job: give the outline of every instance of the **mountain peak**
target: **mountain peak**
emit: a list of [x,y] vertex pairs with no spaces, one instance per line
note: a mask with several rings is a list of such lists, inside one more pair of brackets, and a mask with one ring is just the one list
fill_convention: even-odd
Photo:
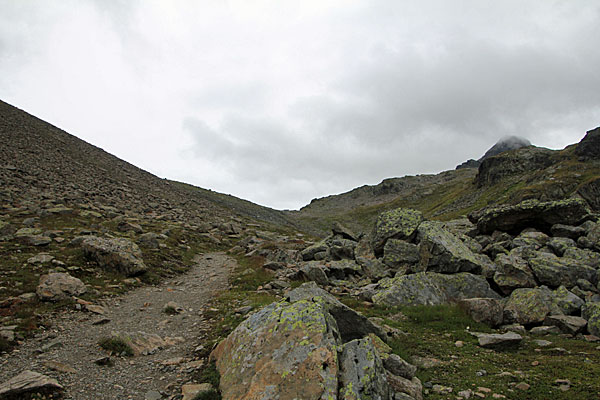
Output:
[[477,161],[481,161],[480,162],[489,157],[491,157],[506,151],[515,150],[524,147],[531,146],[531,142],[524,138],[516,136],[506,136],[502,138],[492,147]]

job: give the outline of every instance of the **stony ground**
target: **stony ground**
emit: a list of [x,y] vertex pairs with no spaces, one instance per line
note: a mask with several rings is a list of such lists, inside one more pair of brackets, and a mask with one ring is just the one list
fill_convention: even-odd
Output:
[[[210,328],[204,313],[208,311],[208,301],[218,292],[228,287],[228,275],[235,265],[235,261],[222,253],[211,253],[196,257],[194,267],[187,273],[155,286],[138,288],[120,297],[111,298],[99,303],[107,310],[104,316],[88,312],[73,310],[59,313],[52,318],[52,328],[27,341],[0,361],[0,381],[4,381],[24,370],[33,370],[55,378],[67,389],[65,398],[78,400],[95,399],[137,399],[154,398],[159,391],[166,399],[181,393],[181,385],[189,382],[192,373],[198,368],[199,361],[192,358],[199,344],[199,336]],[[111,356],[112,366],[97,365],[95,361],[109,354],[97,344],[100,339],[110,336],[112,331],[127,332],[144,332],[174,339],[177,343],[148,355],[129,357]],[[172,316],[164,312],[164,305],[172,300],[186,310]],[[103,318],[111,320],[103,324],[94,325]]]

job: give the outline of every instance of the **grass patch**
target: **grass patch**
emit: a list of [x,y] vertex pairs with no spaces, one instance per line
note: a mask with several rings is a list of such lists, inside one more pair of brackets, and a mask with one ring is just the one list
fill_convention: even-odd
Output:
[[98,344],[104,349],[110,352],[115,355],[122,355],[130,357],[134,355],[133,350],[130,345],[121,338],[113,337],[106,337],[99,340]]

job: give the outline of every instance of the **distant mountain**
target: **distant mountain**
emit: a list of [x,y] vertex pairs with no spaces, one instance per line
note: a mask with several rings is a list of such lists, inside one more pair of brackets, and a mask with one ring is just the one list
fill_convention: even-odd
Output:
[[562,150],[551,150],[531,145],[528,140],[517,137],[504,138],[491,148],[478,160],[470,160],[455,170],[445,171],[435,175],[420,175],[386,179],[377,185],[365,185],[345,193],[312,200],[310,204],[291,214],[303,223],[314,226],[325,232],[333,221],[338,221],[357,231],[369,232],[379,214],[383,211],[399,207],[413,208],[422,211],[428,218],[446,220],[466,215],[470,212],[490,205],[515,204],[526,199],[553,200],[575,197],[584,198],[593,210],[600,211],[600,135],[600,128],[587,132],[586,136],[579,144],[569,146]]
[[531,142],[527,139],[516,136],[506,136],[498,141],[495,145],[490,148],[482,157],[477,160],[472,159],[468,160],[461,164],[456,167],[456,169],[469,168],[476,168],[480,165],[483,160],[497,155],[504,152],[519,149],[525,147],[531,146]]

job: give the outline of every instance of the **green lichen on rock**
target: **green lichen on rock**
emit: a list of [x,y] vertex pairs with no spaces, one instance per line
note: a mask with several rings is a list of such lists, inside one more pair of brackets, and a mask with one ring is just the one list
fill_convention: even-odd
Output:
[[371,338],[367,338],[354,340],[345,344],[342,352],[340,356],[340,375],[339,377],[341,389],[338,399],[346,400],[379,399],[389,399],[390,391],[385,375],[385,370],[382,362],[378,355]]
[[561,257],[556,257],[554,254],[539,252],[536,257],[529,260],[529,264],[538,281],[543,284],[553,287],[564,285],[570,288],[576,285],[578,279],[584,279],[593,283],[597,282],[597,271],[593,268],[587,265],[572,259]]
[[423,216],[421,212],[412,209],[398,208],[399,209],[390,210],[382,213],[378,216],[373,233],[372,245],[376,255],[382,255],[386,241],[391,238],[398,239],[409,240],[413,238],[417,229],[423,220]]
[[444,304],[463,299],[481,297],[500,298],[491,288],[484,277],[468,273],[459,273],[450,275],[431,272],[418,273],[380,281],[380,289],[373,297],[373,302],[380,305],[393,306],[433,305]]
[[582,307],[582,315],[588,322],[588,330],[591,334],[596,336],[600,336],[600,303],[589,303]]
[[505,322],[513,322],[525,325],[536,324],[542,323],[547,316],[556,314],[559,315],[564,313],[556,303],[552,291],[545,287],[537,288],[523,288],[515,289],[511,294],[504,308]]
[[418,236],[420,240],[419,250],[420,252],[420,263],[419,268],[423,271],[427,270],[437,272],[447,273],[466,272],[477,272],[481,271],[482,267],[480,260],[460,239],[449,231],[445,229],[443,223],[432,221],[422,222],[418,229]]

